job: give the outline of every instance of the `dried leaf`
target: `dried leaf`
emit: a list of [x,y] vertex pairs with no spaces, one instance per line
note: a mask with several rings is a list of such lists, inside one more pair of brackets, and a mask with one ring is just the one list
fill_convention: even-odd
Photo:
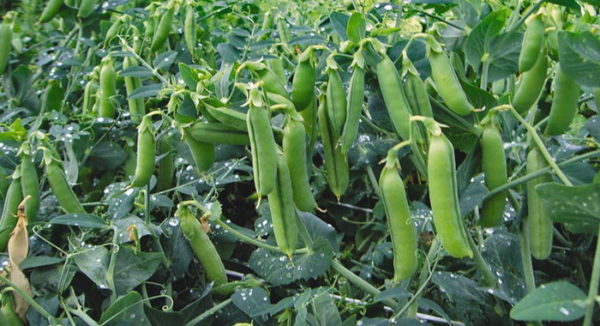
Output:
[[[21,262],[27,257],[29,244],[28,241],[27,220],[24,211],[24,203],[28,198],[27,196],[18,208],[18,221],[10,236],[8,243],[8,249],[10,268],[10,280],[18,287],[31,296],[31,292],[29,282],[25,275],[19,267]],[[22,320],[26,322],[26,314],[30,304],[19,295],[14,292],[15,311]]]

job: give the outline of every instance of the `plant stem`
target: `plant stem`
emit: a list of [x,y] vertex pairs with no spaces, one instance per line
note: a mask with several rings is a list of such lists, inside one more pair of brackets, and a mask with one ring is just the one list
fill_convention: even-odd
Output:
[[186,322],[185,326],[192,326],[196,325],[206,318],[222,309],[226,306],[230,304],[233,300],[230,298],[226,300],[225,300],[214,306],[198,316],[187,323]]
[[440,247],[440,243],[435,239],[434,239],[431,244],[430,248],[425,261],[420,271],[417,286],[418,290],[413,297],[414,299],[411,298],[412,304],[411,302],[408,308],[406,318],[416,318],[418,311],[418,306],[419,306],[417,301],[420,297],[425,286],[428,281],[433,273],[434,268],[431,268],[431,262],[434,261],[438,253]]
[[534,273],[532,264],[530,248],[529,243],[529,233],[522,227],[519,233],[521,259],[526,288],[528,293],[532,291],[536,288],[535,281]]
[[[515,31],[520,25],[524,23],[524,21],[540,7],[545,1],[546,0],[538,0],[533,6],[529,8],[527,12],[514,24],[510,27],[509,32]],[[515,9],[518,10],[518,8]]]
[[[594,260],[592,274],[590,278],[587,305],[584,320],[582,326],[590,326],[592,325],[594,309],[595,308],[597,292],[600,279],[600,238],[597,237],[596,241],[597,241]],[[600,226],[598,234],[600,235]]]
[[471,236],[467,236],[469,244],[474,255],[473,259],[474,259],[477,268],[482,275],[483,281],[483,285],[490,287],[495,287],[497,283],[497,279],[486,262],[485,261],[482,256],[478,246],[474,241]]
[[16,292],[36,310],[45,318],[49,321],[53,321],[54,317],[39,304],[30,296],[24,291],[15,284],[8,279],[1,275],[0,274],[0,279],[2,282],[7,284]]

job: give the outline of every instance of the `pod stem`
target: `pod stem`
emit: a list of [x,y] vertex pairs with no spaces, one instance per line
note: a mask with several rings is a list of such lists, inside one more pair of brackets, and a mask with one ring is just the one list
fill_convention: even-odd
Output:
[[478,246],[474,241],[470,235],[467,237],[470,247],[474,254],[473,258],[475,262],[477,268],[482,275],[483,281],[483,285],[490,287],[495,287],[497,283],[497,279],[491,270],[489,266],[485,261],[482,256]]
[[0,275],[0,281],[11,287],[11,290],[15,292],[31,305],[37,312],[49,321],[55,322],[55,318],[38,303],[22,289],[18,286],[2,275]]
[[[584,320],[582,326],[591,326],[593,321],[593,315],[596,302],[596,298],[599,284],[600,280],[600,239],[598,236],[596,240],[597,241],[592,272],[590,279],[590,284],[588,293],[587,304]],[[597,234],[600,235],[600,226]]]
[[399,317],[403,311],[406,310],[406,318],[416,318],[419,306],[417,301],[420,297],[423,291],[424,291],[432,276],[438,261],[437,256],[439,252],[440,246],[440,242],[434,238],[432,242],[428,253],[419,273],[417,288],[418,289],[409,301],[405,306],[398,314]]
[[211,308],[205,311],[201,314],[184,325],[186,326],[190,326],[199,325],[200,322],[219,311],[231,303],[232,303],[232,299],[230,298],[217,304]]

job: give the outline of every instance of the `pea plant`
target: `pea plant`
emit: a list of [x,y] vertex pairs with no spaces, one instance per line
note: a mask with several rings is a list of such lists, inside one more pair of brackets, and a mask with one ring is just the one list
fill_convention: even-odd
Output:
[[0,265],[0,325],[325,325],[598,325],[600,266],[600,77],[600,3],[596,0],[448,0],[380,1],[164,0],[21,0],[0,3]]

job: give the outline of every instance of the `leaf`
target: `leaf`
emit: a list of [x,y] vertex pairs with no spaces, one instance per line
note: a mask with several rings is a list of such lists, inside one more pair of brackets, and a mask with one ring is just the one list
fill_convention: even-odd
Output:
[[179,63],[179,70],[181,78],[189,89],[194,91],[196,90],[196,86],[199,80],[198,75],[198,74],[195,69],[189,66],[184,63]]
[[[21,203],[18,208],[18,220],[16,225],[11,233],[8,241],[7,250],[9,257],[10,272],[9,279],[14,285],[22,290],[31,297],[32,295],[29,281],[19,266],[24,261],[28,254],[29,248],[29,238],[27,228],[27,219],[24,212],[24,203]],[[14,299],[15,305],[14,310],[19,316],[21,320],[26,321],[26,314],[30,305],[25,299],[18,294],[14,293]],[[30,198],[25,198],[24,202]]]
[[143,297],[137,291],[132,291],[118,299],[102,313],[100,320],[100,324],[108,326],[112,325],[116,326],[121,325],[141,325],[139,326],[151,325],[150,322],[144,313]]
[[76,213],[72,214],[61,215],[56,217],[49,221],[50,224],[64,225],[75,226],[83,228],[105,228],[107,225],[105,221],[101,218],[95,215],[88,214],[82,213]]
[[549,321],[570,321],[579,319],[584,315],[586,305],[585,303],[586,297],[585,293],[575,286],[565,281],[560,281],[542,285],[530,293],[513,307],[510,312],[510,317],[515,320],[528,321],[548,320]]
[[485,197],[489,191],[481,182],[473,182],[468,185],[460,194],[460,211],[462,216],[466,216],[466,215],[474,210],[476,206],[480,205]]
[[560,67],[563,72],[574,80],[580,85],[592,88],[596,87],[600,87],[600,80],[598,76],[600,73],[600,39],[590,32],[575,33],[573,32],[560,31],[557,36],[558,40],[558,44]]
[[225,62],[233,63],[239,60],[240,59],[240,55],[239,50],[234,47],[233,45],[226,43],[221,43],[217,45],[217,51],[221,54],[222,58]]
[[104,247],[100,246],[92,246],[91,248],[83,246],[79,247],[75,247],[74,245],[70,245],[71,252],[73,255],[73,259],[78,268],[83,273],[101,289],[109,289],[109,285],[106,276],[108,270],[109,254],[108,250]]
[[158,95],[162,89],[163,86],[162,83],[153,83],[155,84],[144,85],[134,90],[127,98],[128,99],[144,98],[153,97]]
[[350,18],[347,27],[346,31],[349,39],[356,44],[357,44],[365,37],[366,25],[364,18],[362,14],[355,11]]
[[118,74],[122,77],[138,77],[140,78],[149,77],[153,76],[153,71],[148,68],[144,66],[134,66],[123,70]]
[[114,283],[116,288],[117,294],[122,294],[131,290],[152,276],[158,268],[162,260],[162,256],[160,253],[150,252],[136,252],[134,248],[130,246],[124,245],[125,246],[120,246],[117,255],[114,273]]
[[20,265],[21,270],[22,269],[29,269],[39,267],[54,265],[63,262],[64,260],[63,258],[50,256],[30,256],[25,259]]
[[546,183],[537,186],[536,189],[542,201],[544,209],[549,218],[556,222],[569,224],[575,226],[579,229],[586,229],[597,230],[600,219],[600,184],[590,184],[579,186],[567,186],[556,183]]
[[576,11],[580,11],[580,7],[578,3],[574,0],[548,0],[548,2],[554,3],[563,6],[568,7]]
[[338,33],[340,37],[344,40],[348,39],[348,36],[346,32],[346,26],[348,25],[349,17],[346,15],[342,13],[338,12],[334,12],[330,15],[330,20],[332,28],[333,26],[334,31]]
[[127,156],[127,152],[118,144],[116,142],[108,141],[103,141],[94,146],[89,158],[90,160],[90,165],[100,167],[103,169],[115,169],[121,166],[125,161]]
[[162,53],[155,58],[154,62],[153,62],[156,69],[167,69],[174,61],[178,54],[176,51],[170,51]]
[[[161,309],[157,309],[149,305],[144,305],[145,312],[152,325],[185,325],[186,323],[212,307],[212,301],[209,295],[210,293],[211,287],[206,287],[202,293],[198,293],[198,291],[190,291],[194,297],[194,301],[193,301],[179,311],[164,311]],[[210,325],[213,317],[212,315],[203,320],[208,325]]]
[[320,239],[326,240],[330,246],[331,250],[336,253],[339,252],[339,245],[337,239],[337,234],[335,230],[332,225],[325,222],[313,214],[305,212],[298,211],[298,216],[300,220],[307,230],[308,235],[314,242]]
[[479,69],[483,56],[490,53],[490,46],[493,39],[498,36],[503,27],[510,12],[507,8],[495,11],[489,14],[475,26],[467,38],[465,44],[466,61],[476,69]]
[[409,298],[413,295],[405,289],[399,288],[389,288],[376,295],[373,299],[373,302],[380,302],[389,299],[404,299]]
[[140,239],[141,237],[152,234],[146,225],[143,220],[136,216],[129,216],[129,217],[118,219],[113,222],[114,226],[116,226],[119,233],[118,236],[118,243],[124,243],[133,241],[130,240],[128,228],[133,226],[137,229],[137,233]]
[[233,304],[241,310],[246,314],[252,318],[265,321],[267,316],[263,316],[263,318],[255,318],[261,316],[261,311],[266,307],[271,306],[268,293],[262,288],[254,287],[256,288],[245,288],[236,290],[234,294],[231,297]]

